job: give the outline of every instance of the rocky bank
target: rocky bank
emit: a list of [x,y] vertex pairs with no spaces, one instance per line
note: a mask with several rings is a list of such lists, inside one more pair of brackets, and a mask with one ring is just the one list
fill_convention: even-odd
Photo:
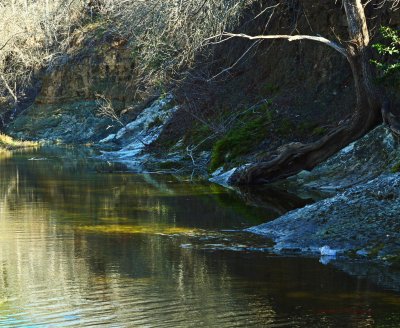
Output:
[[347,147],[331,158],[310,172],[303,172],[289,180],[301,185],[305,189],[328,191],[330,195],[325,199],[290,212],[273,221],[248,229],[250,232],[267,236],[273,239],[276,243],[274,249],[279,252],[292,252],[334,256],[338,255],[381,260],[394,264],[400,264],[400,222],[399,218],[400,208],[400,181],[399,166],[400,154],[397,142],[384,126],[379,126],[363,138]]

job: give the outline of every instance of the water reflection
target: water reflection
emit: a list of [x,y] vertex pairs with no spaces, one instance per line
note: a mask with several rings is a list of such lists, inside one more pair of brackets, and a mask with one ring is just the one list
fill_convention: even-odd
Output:
[[[168,176],[164,177],[121,174],[98,174],[86,162],[87,154],[58,152],[50,150],[44,154],[20,154],[0,160],[0,326],[8,327],[33,326],[50,326],[171,327],[369,327],[377,325],[393,327],[400,323],[398,294],[381,291],[363,279],[352,278],[329,267],[320,266],[315,260],[277,257],[259,252],[235,252],[202,247],[206,244],[239,243],[237,234],[221,233],[221,230],[242,228],[254,223],[258,217],[270,216],[264,209],[251,209],[228,191],[213,185],[182,182]],[[181,246],[197,244],[201,247],[187,248]],[[48,159],[39,161],[29,160],[34,157]]]

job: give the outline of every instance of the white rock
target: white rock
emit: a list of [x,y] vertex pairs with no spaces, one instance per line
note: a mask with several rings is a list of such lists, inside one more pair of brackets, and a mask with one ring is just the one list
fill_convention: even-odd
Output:
[[109,135],[105,138],[99,141],[99,143],[105,143],[113,140],[113,138],[114,140],[116,136],[115,134],[111,134]]
[[319,249],[321,256],[336,256],[337,254],[337,250],[332,249],[328,246],[324,245],[326,246],[324,246],[320,248]]
[[319,261],[320,263],[324,265],[328,265],[334,258],[335,257],[329,256],[322,256]]
[[181,244],[180,247],[186,249],[192,248],[192,244]]
[[235,172],[237,169],[238,168],[234,168],[226,172],[220,171],[217,170],[219,174],[216,174],[212,176],[209,180],[210,181],[223,186],[228,186],[228,182],[230,178]]
[[353,151],[353,150],[355,146],[355,142],[352,143],[346,147],[341,150],[340,153],[340,154],[344,155],[342,154],[346,154],[352,151]]
[[48,159],[46,158],[39,158],[33,157],[27,160],[32,161],[43,161]]
[[170,108],[166,106],[174,99],[171,94],[162,99],[158,99],[140,113],[135,120],[131,122],[119,130],[116,134],[112,134],[100,141],[101,144],[113,140],[119,140],[124,137],[124,147],[117,151],[103,152],[101,158],[109,160],[117,160],[124,163],[127,167],[132,169],[140,167],[146,158],[146,154],[143,154],[143,150],[160,136],[164,126],[177,110],[178,106]]
[[212,173],[211,176],[214,177],[218,176],[223,173],[223,167],[221,167],[219,168]]

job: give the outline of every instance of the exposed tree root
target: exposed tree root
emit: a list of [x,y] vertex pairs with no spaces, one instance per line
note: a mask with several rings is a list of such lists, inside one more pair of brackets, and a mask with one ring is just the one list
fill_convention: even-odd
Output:
[[[384,100],[384,94],[374,83],[375,77],[371,62],[370,38],[364,6],[361,0],[342,0],[346,15],[350,40],[345,48],[324,38],[317,38],[300,35],[298,39],[306,39],[324,43],[338,51],[347,58],[352,70],[356,92],[357,106],[351,118],[318,141],[308,144],[294,143],[281,147],[279,154],[269,161],[257,163],[244,167],[233,174],[229,182],[235,185],[268,183],[294,175],[303,170],[310,170],[333,155],[341,149],[363,136],[383,120],[396,135],[400,136],[400,114],[393,113],[390,108],[389,102]],[[280,36],[274,35],[263,38],[281,38],[290,40],[298,40],[294,37],[285,35]],[[251,37],[240,35],[251,39],[264,37],[262,36]]]
[[274,158],[269,161],[256,163],[235,172],[230,179],[230,183],[234,185],[270,183],[296,174],[303,170],[310,170],[352,142],[362,137],[381,122],[380,110],[373,111],[368,111],[362,115],[359,114],[348,120],[325,136],[315,142],[308,144],[294,143],[281,147],[281,152]]

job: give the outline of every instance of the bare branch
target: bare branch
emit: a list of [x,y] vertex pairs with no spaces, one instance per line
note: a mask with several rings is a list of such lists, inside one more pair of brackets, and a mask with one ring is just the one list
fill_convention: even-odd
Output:
[[100,116],[107,117],[115,121],[122,126],[124,126],[119,116],[116,112],[112,104],[112,101],[104,95],[100,94],[95,94],[96,98],[96,103],[98,106],[98,115]]
[[317,42],[322,43],[334,49],[347,58],[350,56],[346,49],[342,46],[330,40],[320,36],[300,35],[263,35],[251,36],[246,34],[242,34],[228,33],[224,32],[219,36],[231,38],[234,37],[245,38],[251,40],[275,39],[285,39],[291,42],[293,41],[308,40]]
[[18,99],[15,93],[11,88],[8,83],[5,77],[1,74],[0,75],[1,79],[2,79],[5,86],[7,90],[14,100],[15,103],[19,102],[18,101]]
[[243,53],[232,65],[224,69],[212,77],[207,80],[207,82],[209,82],[213,80],[224,73],[228,72],[236,66],[248,53],[252,48],[258,44],[259,43],[255,42],[244,52]]

